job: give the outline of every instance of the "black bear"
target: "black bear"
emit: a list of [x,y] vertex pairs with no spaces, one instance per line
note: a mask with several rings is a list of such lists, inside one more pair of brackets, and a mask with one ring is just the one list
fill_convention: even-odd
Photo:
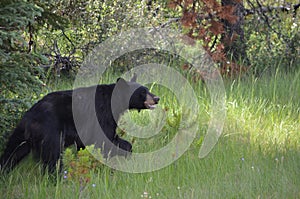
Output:
[[71,90],[52,92],[47,95],[35,104],[26,112],[9,139],[6,149],[0,159],[0,171],[9,171],[28,154],[32,151],[35,157],[41,159],[45,170],[46,166],[51,173],[55,170],[63,149],[73,144],[77,145],[77,149],[84,148],[85,145],[94,144],[102,150],[104,157],[119,155],[126,155],[132,151],[132,145],[127,141],[122,139],[116,134],[117,122],[120,115],[127,109],[153,109],[160,99],[153,94],[145,87],[135,82],[136,78],[134,76],[129,83],[120,77],[115,84],[99,85]]

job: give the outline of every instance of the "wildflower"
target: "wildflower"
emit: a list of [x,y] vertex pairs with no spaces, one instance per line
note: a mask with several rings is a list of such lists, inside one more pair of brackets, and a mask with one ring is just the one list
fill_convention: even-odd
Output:
[[151,198],[151,196],[148,196],[148,192],[144,191],[142,195],[140,196],[143,198]]
[[92,187],[96,187],[96,183],[95,185],[93,182]]
[[243,156],[241,159],[243,162],[245,160]]
[[67,179],[68,178],[67,174],[69,173],[65,170],[64,173],[63,179]]

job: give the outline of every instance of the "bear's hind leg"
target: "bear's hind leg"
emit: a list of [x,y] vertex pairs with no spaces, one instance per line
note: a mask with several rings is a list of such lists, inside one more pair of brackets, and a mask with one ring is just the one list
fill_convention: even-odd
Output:
[[58,168],[60,172],[62,168],[61,153],[63,149],[63,140],[61,136],[48,136],[47,138],[43,140],[41,144],[40,155],[43,165],[43,170],[48,169],[49,173],[52,173]]

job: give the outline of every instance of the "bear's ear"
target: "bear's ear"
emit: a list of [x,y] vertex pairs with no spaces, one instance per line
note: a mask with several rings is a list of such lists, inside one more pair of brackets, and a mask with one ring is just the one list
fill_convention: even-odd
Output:
[[117,84],[123,87],[124,86],[128,86],[128,85],[127,81],[120,77],[120,78],[117,79]]
[[119,77],[116,82],[118,83],[120,81],[125,81],[126,83],[126,80],[122,79],[124,78]]
[[137,74],[135,72],[134,75],[130,81],[131,82],[136,82],[137,78]]

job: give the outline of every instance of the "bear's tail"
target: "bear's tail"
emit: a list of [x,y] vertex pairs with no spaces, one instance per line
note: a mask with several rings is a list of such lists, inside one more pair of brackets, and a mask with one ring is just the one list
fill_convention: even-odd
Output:
[[23,122],[21,121],[19,125],[17,127],[13,132],[13,133],[10,137],[5,150],[0,158],[0,171],[3,172],[8,172],[16,166],[24,157],[30,153],[31,146],[28,140],[25,139],[25,126]]

